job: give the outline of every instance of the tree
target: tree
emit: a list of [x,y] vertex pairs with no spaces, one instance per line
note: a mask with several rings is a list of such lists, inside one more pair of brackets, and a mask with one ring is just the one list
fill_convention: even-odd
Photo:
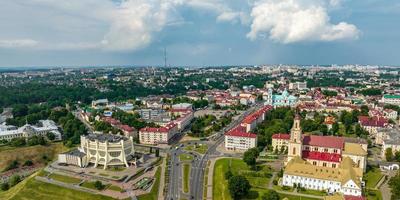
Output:
[[21,180],[20,176],[16,174],[14,175],[12,175],[9,180],[9,184],[11,188],[12,187],[19,183]]
[[33,164],[34,163],[30,160],[26,160],[23,165],[24,166],[32,166]]
[[268,190],[267,192],[263,194],[262,199],[263,200],[279,200],[280,198],[278,193],[274,190]]
[[392,148],[387,148],[385,151],[385,155],[386,161],[392,161],[393,159],[393,155]]
[[243,160],[246,164],[250,166],[254,169],[255,169],[256,162],[257,156],[258,158],[259,153],[257,148],[253,148],[249,149],[245,152],[243,156]]
[[19,167],[19,162],[16,160],[14,160],[9,164],[8,165],[4,170],[5,171],[12,170],[10,169],[15,169]]
[[94,187],[98,190],[103,190],[105,186],[101,183],[103,182],[97,180],[97,181],[94,182]]
[[3,182],[0,186],[0,189],[3,191],[5,191],[9,189],[9,184],[7,182]]
[[400,162],[400,151],[399,151],[395,152],[395,154],[394,159],[398,162]]
[[336,121],[332,126],[331,131],[335,136],[339,131],[339,125]]
[[241,199],[241,198],[246,196],[250,190],[251,186],[249,182],[244,176],[238,175],[237,176],[233,176],[229,179],[228,184],[229,191],[232,198],[235,200]]
[[46,135],[47,138],[52,141],[55,140],[55,134],[51,132],[48,132]]
[[226,180],[229,180],[233,175],[232,171],[230,169],[226,172],[225,172],[224,176]]
[[398,172],[397,175],[393,177],[389,180],[389,185],[391,189],[391,193],[392,195],[391,199],[395,199],[400,196],[400,175]]

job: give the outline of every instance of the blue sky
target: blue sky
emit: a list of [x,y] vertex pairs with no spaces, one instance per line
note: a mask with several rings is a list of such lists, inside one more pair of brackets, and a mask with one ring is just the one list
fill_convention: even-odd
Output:
[[400,2],[396,0],[242,0],[71,0],[67,1],[51,0],[9,0],[0,2],[0,67],[25,66],[82,66],[105,65],[163,65],[163,47],[168,49],[168,64],[175,66],[229,65],[248,64],[365,64],[400,65]]

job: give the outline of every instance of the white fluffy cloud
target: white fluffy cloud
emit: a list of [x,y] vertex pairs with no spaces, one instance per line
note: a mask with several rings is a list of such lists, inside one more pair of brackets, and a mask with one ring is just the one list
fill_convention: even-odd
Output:
[[247,35],[248,38],[254,40],[261,34],[267,33],[272,40],[284,43],[290,43],[302,41],[330,41],[342,39],[356,39],[359,35],[359,31],[356,26],[345,22],[341,22],[337,24],[332,24],[328,15],[326,6],[327,4],[323,0],[261,0],[256,2],[252,10],[251,15],[252,19],[251,30]]
[[[19,48],[26,47],[49,50],[99,49],[114,51],[124,51],[141,49],[149,45],[157,37],[157,33],[172,25],[183,24],[185,19],[180,11],[182,7],[205,11],[215,16],[217,22],[239,22],[245,26],[250,26],[250,31],[246,36],[254,41],[258,36],[267,34],[273,40],[280,42],[287,43],[308,40],[319,40],[328,41],[358,37],[359,31],[354,25],[343,22],[332,24],[328,15],[328,8],[340,5],[342,0],[250,0],[246,2],[239,0],[96,0],[70,0],[66,1],[52,0],[16,0],[0,2],[0,13],[4,13],[0,20],[0,26],[8,22],[7,16],[12,16],[16,13],[23,13],[14,17],[18,25],[1,28],[10,33],[0,32],[0,48]],[[28,32],[21,28],[17,28],[14,32],[10,31],[12,28],[25,26],[29,25],[32,31]],[[18,32],[18,38],[31,38],[29,39],[8,39]],[[9,8],[16,9],[11,12]]]
[[15,48],[28,47],[32,47],[37,45],[38,43],[39,42],[31,39],[13,39],[11,40],[0,40],[0,47],[5,48]]

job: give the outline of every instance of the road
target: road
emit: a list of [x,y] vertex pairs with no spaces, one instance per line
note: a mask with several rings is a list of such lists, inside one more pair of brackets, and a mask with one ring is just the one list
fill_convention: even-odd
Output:
[[[191,170],[191,174],[190,193],[191,199],[201,200],[203,197],[204,175],[207,164],[209,157],[215,155],[217,152],[217,148],[220,144],[224,142],[224,132],[222,131],[218,133],[217,133],[215,137],[215,141],[211,146],[210,144],[209,148],[205,154],[198,160],[193,162]],[[258,109],[262,106],[261,104],[257,104],[257,105],[250,108],[240,115],[238,119],[230,123],[224,130],[229,130],[236,126],[240,124],[243,119],[248,115]]]

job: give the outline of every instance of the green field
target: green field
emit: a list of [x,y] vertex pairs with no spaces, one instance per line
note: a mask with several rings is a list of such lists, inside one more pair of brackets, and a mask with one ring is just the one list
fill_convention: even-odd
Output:
[[160,182],[161,173],[161,169],[162,168],[158,167],[154,177],[155,178],[155,182],[154,182],[151,190],[150,193],[142,195],[137,197],[138,199],[139,200],[154,200],[158,199],[159,188]]
[[261,197],[262,192],[267,190],[267,188],[270,178],[265,175],[272,171],[266,166],[262,165],[260,170],[256,172],[249,169],[249,168],[243,161],[239,159],[224,158],[218,160],[215,164],[213,175],[213,200],[230,200],[231,198],[228,189],[228,181],[224,177],[225,172],[230,168],[233,174],[239,174],[245,176],[249,181],[253,188],[257,188],[252,190],[249,199],[256,199]]
[[184,148],[187,151],[193,151],[197,152],[201,154],[205,154],[208,148],[209,147],[205,144],[199,144],[197,145],[189,145]]
[[183,154],[179,155],[179,157],[180,161],[191,161],[195,158],[191,155],[189,154]]
[[379,168],[373,168],[369,170],[368,170],[366,174],[364,176],[364,178],[363,178],[366,183],[366,187],[369,188],[374,188],[379,181],[383,176]]
[[114,185],[112,185],[110,186],[106,189],[115,191],[119,192],[122,192],[124,190],[118,186]]
[[[82,183],[81,187],[89,188],[90,189],[97,190],[97,189],[94,185],[95,182],[92,182],[86,181]],[[110,184],[106,185],[105,185],[104,189],[108,189],[110,186]]]
[[5,192],[0,192],[0,199],[5,200],[66,200],[113,200],[113,198],[100,195],[97,195],[66,188],[51,184],[38,181],[33,178],[28,178],[16,186]]
[[53,179],[54,180],[66,183],[73,184],[77,184],[81,182],[81,180],[77,178],[72,177],[58,174],[54,173],[50,175],[49,174],[49,178]]
[[189,191],[189,179],[190,169],[190,165],[188,164],[184,164],[183,167],[183,189],[184,193],[188,193]]
[[380,191],[378,190],[367,189],[366,194],[368,200],[382,200],[382,195]]

